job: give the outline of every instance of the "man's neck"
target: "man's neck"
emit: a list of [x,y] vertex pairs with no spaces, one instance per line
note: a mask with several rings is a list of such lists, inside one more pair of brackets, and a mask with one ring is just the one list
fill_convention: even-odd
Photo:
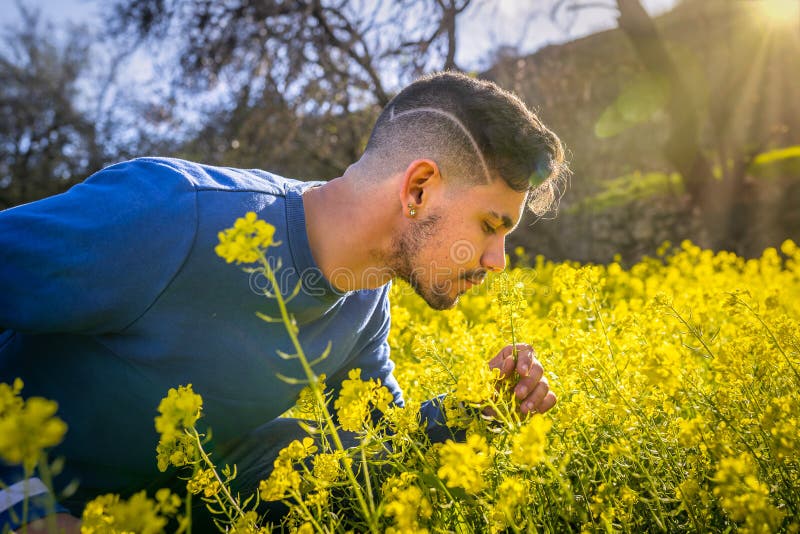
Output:
[[303,196],[307,231],[312,254],[322,273],[336,290],[345,291],[376,288],[390,281],[392,277],[391,269],[382,260],[392,244],[392,204],[390,194],[385,184],[365,184],[365,180],[346,174],[341,177],[306,191]]

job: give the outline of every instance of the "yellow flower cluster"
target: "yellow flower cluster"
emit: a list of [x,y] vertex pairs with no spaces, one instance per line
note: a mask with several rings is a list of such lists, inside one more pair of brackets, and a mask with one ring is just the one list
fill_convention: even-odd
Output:
[[209,468],[207,469],[201,469],[197,470],[193,477],[187,482],[187,490],[193,494],[198,494],[202,493],[207,498],[216,495],[220,490],[220,484],[213,470]]
[[254,212],[249,212],[242,218],[238,218],[233,227],[218,233],[219,244],[215,248],[216,254],[224,259],[229,263],[253,263],[258,261],[263,250],[275,244],[273,240],[275,231],[275,227],[265,221],[258,219]]
[[229,532],[232,534],[268,534],[271,530],[266,527],[260,527],[257,522],[259,518],[257,512],[253,511],[248,511],[237,519],[230,527]]
[[[467,293],[453,311],[433,312],[403,283],[393,285],[391,346],[397,377],[406,394],[407,408],[390,407],[391,395],[377,380],[360,380],[360,369],[352,370],[335,400],[310,387],[300,396],[303,412],[310,415],[312,437],[292,442],[279,455],[271,475],[258,486],[261,500],[282,500],[290,509],[282,527],[293,532],[468,532],[539,531],[800,532],[800,247],[790,241],[753,259],[702,250],[690,243],[663,246],[658,255],[628,267],[615,262],[605,266],[547,262],[541,256]],[[227,490],[236,470],[225,467],[221,484],[194,428],[203,402],[189,386],[171,390],[158,408],[158,466],[194,464],[188,490],[218,503],[226,513],[225,528],[232,532],[265,532],[250,498],[239,504]],[[547,414],[522,417],[511,392],[516,375],[503,380],[487,368],[487,361],[512,340],[533,345],[560,403]],[[152,500],[139,493],[126,502],[114,496],[102,496],[87,507],[83,520],[86,532],[163,531],[167,516],[176,513],[180,499],[166,492]],[[0,440],[0,455],[23,461],[21,428],[35,429],[52,420],[55,407],[35,401],[26,412],[18,383],[0,386]],[[230,261],[249,262],[275,237],[248,214],[238,226],[221,234],[227,243],[219,252]],[[417,412],[421,401],[441,395],[450,428],[466,434],[466,441],[430,445]],[[331,400],[341,429],[358,433],[356,446],[345,451],[326,405]],[[383,413],[380,421],[370,423],[375,410]],[[18,436],[3,441],[6,431]]]
[[381,385],[379,380],[370,379],[366,381],[360,380],[361,371],[358,367],[349,371],[347,379],[343,381],[339,395],[335,401],[334,406],[342,430],[358,432],[364,429],[365,424],[369,421],[372,407],[385,413],[393,399],[387,388]]
[[385,501],[385,515],[394,518],[395,524],[386,528],[386,534],[426,534],[430,531],[420,525],[430,518],[433,511],[430,503],[419,486],[415,484],[417,477],[414,473],[405,472],[389,478],[384,484],[382,490]]
[[279,452],[278,458],[274,461],[274,467],[268,479],[260,481],[259,486],[260,498],[265,501],[277,501],[298,492],[302,480],[300,473],[295,469],[294,465],[297,461],[302,460],[318,450],[312,438],[307,437],[302,440],[295,440]]
[[[500,503],[523,483],[533,505],[515,519],[520,530],[727,531],[800,531],[800,252],[796,243],[787,240],[779,249],[767,249],[760,258],[746,259],[727,252],[714,253],[685,242],[676,247],[666,244],[656,256],[627,267],[615,262],[606,266],[548,262],[539,256],[529,266],[521,265],[464,295],[455,310],[433,312],[403,283],[394,284],[391,294],[393,323],[389,341],[397,367],[395,373],[408,398],[424,399],[448,392],[445,404],[452,422],[467,429],[474,444],[480,435],[495,453],[493,462],[485,466],[483,483],[475,481],[488,508],[485,514],[469,515],[475,505],[464,501],[452,514],[473,519],[475,531],[502,527]],[[532,344],[560,401],[550,413],[507,425],[488,425],[464,408],[485,396],[490,380],[478,370],[511,339],[511,328],[517,341]],[[451,488],[461,477],[456,467],[469,462],[475,452],[461,450],[441,462],[449,467],[438,472]],[[454,526],[458,521],[436,511],[431,524]]]
[[164,532],[170,518],[176,515],[181,502],[180,498],[166,489],[162,489],[157,492],[155,500],[148,498],[144,491],[135,494],[126,500],[114,494],[103,495],[87,503],[82,515],[81,534],[111,534],[130,533],[153,534]]
[[462,401],[471,404],[480,404],[493,397],[499,376],[499,370],[495,369],[490,369],[484,361],[481,365],[471,366],[463,370],[461,374],[456,381],[455,392],[457,398]]
[[163,472],[171,465],[178,467],[186,465],[194,461],[196,447],[194,438],[186,433],[186,430],[192,428],[201,416],[202,406],[202,398],[192,390],[192,384],[169,389],[167,397],[161,400],[158,409],[159,414],[155,419],[155,426],[160,435],[160,439],[157,448],[157,462],[159,470]]
[[350,461],[345,457],[345,453],[336,451],[335,453],[322,453],[316,454],[313,458],[313,475],[319,486],[326,487],[336,482],[344,476],[342,465],[342,461]]
[[200,419],[202,407],[202,397],[194,392],[190,383],[186,386],[179,386],[178,389],[171,388],[166,397],[161,400],[158,409],[159,414],[155,419],[156,430],[164,439],[183,433],[184,429],[191,428]]
[[0,383],[0,458],[10,464],[21,464],[29,474],[38,463],[45,449],[52,447],[61,442],[68,426],[59,418],[55,416],[57,409],[57,403],[40,397],[33,397],[23,400],[20,395],[24,384],[18,377],[12,385]]
[[757,467],[752,457],[747,453],[742,453],[734,457],[722,458],[714,478],[716,484],[713,493],[720,498],[721,505],[731,518],[745,524],[743,530],[750,532],[761,532],[768,533],[777,531],[781,524],[783,512],[771,504],[769,497],[769,489],[766,484],[758,479]]
[[492,510],[490,527],[492,532],[506,532],[512,525],[516,525],[521,522],[518,517],[518,514],[525,513],[523,506],[527,503],[528,489],[524,480],[518,476],[510,476],[503,479],[497,487],[497,496],[496,503]]
[[413,435],[420,430],[420,419],[419,415],[420,403],[413,401],[408,401],[403,408],[396,405],[389,406],[385,413],[385,419],[396,436],[408,436]]
[[449,488],[461,487],[468,493],[475,494],[481,491],[486,485],[485,475],[492,461],[492,453],[484,435],[473,434],[468,437],[466,442],[460,443],[449,440],[439,448],[439,457],[441,464],[437,473],[446,483]]
[[514,434],[512,438],[512,442],[511,459],[520,466],[533,466],[544,461],[547,455],[546,447],[547,443],[546,438],[552,424],[551,420],[539,414],[536,414],[531,417],[523,424],[518,433]]

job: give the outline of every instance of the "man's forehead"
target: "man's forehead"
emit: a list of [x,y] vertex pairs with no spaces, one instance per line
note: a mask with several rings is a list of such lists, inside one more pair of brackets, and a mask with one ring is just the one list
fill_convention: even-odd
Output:
[[472,185],[462,190],[459,196],[461,207],[464,201],[472,205],[475,213],[483,217],[490,217],[510,230],[514,228],[522,218],[522,214],[527,201],[527,192],[519,192],[512,189],[501,179],[497,179],[490,184],[484,184]]

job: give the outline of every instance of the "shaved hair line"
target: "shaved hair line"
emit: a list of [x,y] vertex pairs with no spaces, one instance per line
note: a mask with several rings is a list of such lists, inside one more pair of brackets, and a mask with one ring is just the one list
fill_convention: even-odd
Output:
[[390,110],[389,121],[391,122],[402,116],[415,113],[421,113],[425,112],[438,114],[443,116],[452,122],[463,132],[470,142],[481,163],[485,176],[487,185],[492,183],[492,182],[487,164],[486,163],[483,154],[474,138],[469,131],[457,117],[446,111],[438,108],[428,107],[420,107],[400,112],[395,115],[395,107],[393,104]]

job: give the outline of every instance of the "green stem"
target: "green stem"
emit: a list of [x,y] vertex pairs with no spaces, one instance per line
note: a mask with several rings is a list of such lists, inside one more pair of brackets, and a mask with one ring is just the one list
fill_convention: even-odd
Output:
[[514,320],[514,314],[513,309],[509,309],[509,315],[511,331],[512,353],[514,359],[515,367],[516,368],[518,353],[516,339],[515,327]]
[[187,534],[191,534],[192,530],[192,523],[191,519],[192,511],[192,494],[189,492],[187,492],[186,497],[185,504],[187,527]]
[[782,355],[793,372],[799,383],[800,383],[800,373],[796,367],[793,364],[783,349],[772,331],[766,323],[756,311],[743,300],[737,296],[735,299],[754,315],[765,329],[776,346],[778,350]]
[[29,502],[29,480],[32,474],[31,469],[28,468],[26,463],[23,468],[24,469],[23,490],[23,507],[22,520],[23,528],[22,530],[24,534],[27,534],[28,530]]
[[[189,430],[191,435],[195,438],[198,450],[204,463],[209,467],[220,486],[220,491],[223,493],[230,504],[236,511],[239,517],[244,517],[245,515],[239,504],[230,493],[227,486],[222,480],[217,472],[216,468],[203,448],[200,436],[195,427],[191,427]],[[220,503],[230,519],[233,520],[226,507]],[[252,524],[250,526],[256,530],[258,525]],[[220,501],[220,500],[217,494],[217,500]]]
[[369,465],[366,454],[363,439],[359,441],[359,447],[361,456],[361,460],[366,489],[366,493],[368,500],[368,504],[371,512],[374,514],[375,508],[371,484],[369,469]]
[[[409,442],[415,453],[420,460],[423,465],[429,463],[424,454],[417,445],[415,441],[412,440]],[[455,502],[455,500],[448,488],[440,478],[436,477],[434,482],[443,490],[445,494],[451,501]]]
[[292,492],[291,496],[292,496],[306,515],[308,519],[314,526],[316,532],[326,532],[315,518],[314,516],[305,504],[302,499],[302,495],[298,492]]
[[[285,300],[280,292],[280,288],[274,273],[263,252],[261,252],[259,261],[263,267],[266,276],[273,289],[273,295],[278,304],[282,319],[295,351],[301,364],[316,402],[321,407],[325,422],[329,429],[331,437],[338,450],[343,452],[346,450],[342,442],[335,424],[325,402],[324,393],[320,391],[319,382],[307,359],[297,336],[298,330],[287,309]],[[362,511],[369,524],[370,532],[378,533],[377,521],[366,501],[360,486],[350,464],[345,461],[344,466],[347,477],[353,488]]]
[[714,354],[706,343],[702,336],[702,333],[693,325],[683,318],[679,312],[672,305],[668,305],[669,309],[672,311],[672,315],[688,328],[690,333],[701,343],[704,349],[711,359],[715,358]]
[[40,456],[38,465],[39,471],[39,475],[43,483],[50,491],[48,494],[46,502],[47,512],[46,520],[47,524],[48,532],[56,532],[55,503],[55,498],[51,472],[47,463],[47,457],[44,453]]
[[612,344],[608,333],[608,329],[603,319],[599,305],[597,303],[597,291],[593,285],[590,286],[593,296],[590,300],[594,309],[597,318],[600,324],[606,343],[610,359],[616,373],[618,380],[620,377],[620,372],[616,364],[616,360]]

